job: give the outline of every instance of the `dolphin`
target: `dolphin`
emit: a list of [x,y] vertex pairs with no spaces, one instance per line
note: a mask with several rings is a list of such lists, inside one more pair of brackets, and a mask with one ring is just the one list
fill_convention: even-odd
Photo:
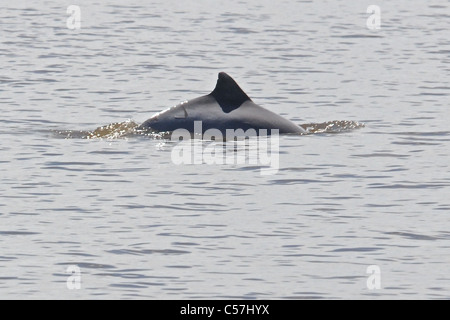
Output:
[[197,133],[198,125],[200,120],[202,133],[210,129],[218,130],[225,136],[228,130],[236,130],[241,129],[245,131],[254,130],[256,135],[263,134],[270,134],[274,129],[278,129],[280,134],[302,134],[307,132],[302,127],[285,118],[254,103],[248,96],[230,76],[224,72],[219,73],[216,86],[210,94],[193,99],[179,104],[156,114],[140,125],[137,130],[148,130],[160,132],[174,131],[178,129],[184,129],[192,133]]

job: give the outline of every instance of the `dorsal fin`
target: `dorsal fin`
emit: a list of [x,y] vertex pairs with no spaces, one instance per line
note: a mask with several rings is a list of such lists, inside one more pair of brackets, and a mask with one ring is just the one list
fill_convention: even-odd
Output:
[[236,109],[242,105],[247,100],[251,100],[246,94],[239,86],[229,75],[224,72],[219,73],[217,83],[215,88],[210,94],[215,98],[225,113],[228,113]]

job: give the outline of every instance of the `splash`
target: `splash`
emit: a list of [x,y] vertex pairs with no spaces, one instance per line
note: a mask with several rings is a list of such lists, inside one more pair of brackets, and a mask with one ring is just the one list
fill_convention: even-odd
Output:
[[61,130],[53,132],[58,136],[62,138],[69,139],[110,139],[108,140],[117,139],[122,139],[133,135],[137,133],[137,129],[139,124],[130,119],[123,122],[114,123],[107,125],[99,127],[92,131]]
[[99,127],[92,131],[72,130],[54,130],[53,132],[57,137],[65,139],[101,139],[110,140],[125,139],[137,136],[147,136],[154,139],[170,139],[170,133],[166,132],[155,132],[147,129],[145,130],[139,129],[139,124],[130,119],[122,122],[118,122]]
[[[57,136],[66,139],[105,139],[109,140],[124,139],[135,136],[140,136],[144,135],[154,139],[170,139],[170,133],[165,132],[161,133],[138,129],[140,125],[134,121],[130,119],[126,121],[114,123],[99,127],[92,131],[83,131],[65,130],[53,131]],[[308,132],[305,134],[336,133],[346,132],[365,127],[365,124],[354,121],[337,120],[320,123],[310,123],[300,125]]]
[[86,139],[120,139],[135,134],[139,125],[135,122],[131,120],[126,120],[128,121],[122,122],[114,123],[100,127],[89,133],[86,137]]
[[366,127],[364,124],[355,121],[341,120],[335,120],[333,121],[329,121],[321,123],[314,123],[302,124],[301,126],[306,130],[307,134],[331,133],[339,133],[346,132]]

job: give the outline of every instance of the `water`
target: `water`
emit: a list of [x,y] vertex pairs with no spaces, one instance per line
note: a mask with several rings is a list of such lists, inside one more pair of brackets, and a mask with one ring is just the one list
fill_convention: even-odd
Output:
[[[450,299],[449,142],[450,7],[448,1],[377,1],[381,9],[381,30],[370,30],[366,27],[368,0],[355,3],[344,1],[213,1],[180,2],[176,1],[77,1],[81,9],[81,30],[69,30],[66,25],[68,2],[50,1],[1,1],[0,12],[0,109],[0,299],[27,298],[152,298],[175,299],[215,298],[263,298]],[[54,132],[68,130],[88,131],[112,123],[132,120],[139,124],[156,112],[182,101],[211,92],[220,71],[228,72],[257,103],[300,124],[342,120],[366,123],[365,128],[343,132],[280,137],[279,173],[263,176],[258,165],[175,165],[171,160],[172,144],[145,136],[97,139],[63,139]],[[69,290],[67,284],[70,266],[77,266],[81,273],[81,289]],[[377,275],[367,273],[369,265],[379,269],[380,289],[368,289]]]

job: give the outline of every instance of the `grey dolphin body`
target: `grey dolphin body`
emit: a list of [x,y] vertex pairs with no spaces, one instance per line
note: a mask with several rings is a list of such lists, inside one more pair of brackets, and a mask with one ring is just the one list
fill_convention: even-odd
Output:
[[178,129],[185,129],[194,134],[196,129],[193,122],[201,121],[201,125],[202,133],[209,129],[215,129],[220,130],[223,135],[226,135],[226,129],[234,130],[241,129],[245,131],[252,129],[256,130],[257,135],[261,129],[267,129],[267,134],[271,134],[270,129],[278,129],[280,133],[285,134],[289,133],[296,134],[306,133],[304,129],[290,121],[254,103],[231,77],[222,71],[218,76],[218,80],[215,89],[209,94],[177,105],[161,112],[155,115],[140,125],[139,129],[144,130],[150,130],[162,132],[171,131]]

